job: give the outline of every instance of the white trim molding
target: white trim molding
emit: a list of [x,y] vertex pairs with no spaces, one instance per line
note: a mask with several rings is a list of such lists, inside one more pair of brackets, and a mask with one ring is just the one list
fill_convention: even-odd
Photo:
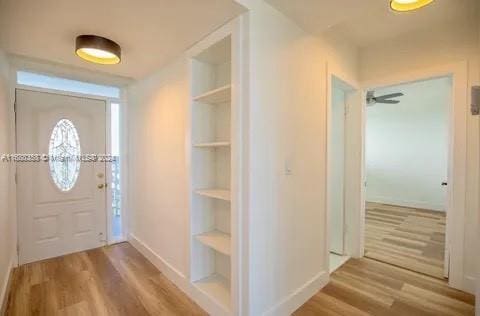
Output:
[[12,256],[11,262],[10,262],[9,266],[8,273],[3,281],[3,284],[1,285],[0,292],[0,315],[4,315],[5,312],[7,307],[8,294],[9,294],[12,279],[13,271],[14,267],[15,269],[16,263],[15,256]]
[[286,316],[290,315],[304,304],[326,285],[328,284],[329,280],[329,273],[326,271],[322,271],[315,276],[310,280],[296,290],[291,294],[285,297],[275,305],[267,311],[264,315],[269,316]]
[[477,290],[477,279],[473,276],[465,275],[464,280],[464,286],[467,292],[475,294]]
[[330,168],[331,163],[329,155],[330,149],[331,109],[333,80],[338,80],[346,94],[345,138],[345,178],[344,197],[345,219],[344,254],[356,258],[363,257],[362,246],[362,239],[358,237],[363,229],[363,220],[360,200],[364,199],[361,195],[363,182],[363,177],[360,173],[363,162],[362,157],[362,150],[363,146],[358,146],[362,138],[358,130],[363,130],[360,125],[355,125],[356,121],[356,117],[363,115],[360,87],[357,81],[349,77],[338,64],[327,62],[326,69],[327,82],[326,105],[326,114],[327,122],[326,126],[327,148],[325,153],[327,162],[326,167],[325,204],[326,214],[325,221],[327,228],[325,234],[325,256],[326,266],[329,267],[330,240],[329,214],[330,206],[329,196]]

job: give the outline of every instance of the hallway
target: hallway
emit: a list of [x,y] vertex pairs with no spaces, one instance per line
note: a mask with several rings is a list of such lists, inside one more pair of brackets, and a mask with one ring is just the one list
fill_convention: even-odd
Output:
[[154,0],[122,1],[0,0],[0,316],[61,315],[112,316],[210,315],[214,316],[363,315],[460,315],[473,316],[474,303],[480,315],[480,0]]

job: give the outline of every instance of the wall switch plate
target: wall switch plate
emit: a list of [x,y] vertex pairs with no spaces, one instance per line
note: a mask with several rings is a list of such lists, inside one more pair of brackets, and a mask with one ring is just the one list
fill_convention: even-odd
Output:
[[472,115],[480,115],[480,86],[473,86],[472,88],[471,107],[471,111]]

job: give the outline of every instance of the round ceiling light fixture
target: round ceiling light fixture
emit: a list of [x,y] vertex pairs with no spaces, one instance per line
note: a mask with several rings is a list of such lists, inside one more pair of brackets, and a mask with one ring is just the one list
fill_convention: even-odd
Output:
[[390,3],[390,7],[395,11],[402,12],[413,11],[421,8],[428,5],[434,1],[435,0],[391,0]]
[[120,63],[121,59],[121,49],[119,45],[113,41],[109,39],[102,37],[94,35],[81,35],[76,38],[76,54],[81,58],[90,62],[99,64],[110,65],[116,64]]

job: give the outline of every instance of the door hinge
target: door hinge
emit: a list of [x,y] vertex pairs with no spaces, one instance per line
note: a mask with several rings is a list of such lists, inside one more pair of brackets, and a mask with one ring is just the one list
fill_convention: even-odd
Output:
[[16,250],[17,252],[17,256],[19,256],[20,250],[20,246],[17,242]]
[[14,105],[14,113],[18,112],[17,111],[17,102],[15,98]]
[[18,184],[18,174],[16,171],[15,174],[14,179],[15,177],[14,181],[15,179],[15,184]]

